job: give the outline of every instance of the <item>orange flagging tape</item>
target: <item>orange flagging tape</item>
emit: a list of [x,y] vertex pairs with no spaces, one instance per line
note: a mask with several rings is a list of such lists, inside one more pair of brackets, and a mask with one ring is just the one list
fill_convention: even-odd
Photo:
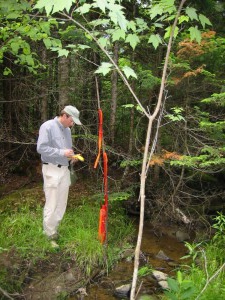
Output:
[[99,216],[99,220],[98,237],[102,245],[105,242],[107,233],[107,227],[108,207],[108,161],[107,154],[104,149],[103,144],[103,116],[102,111],[100,108],[98,111],[99,124],[98,133],[98,154],[95,161],[94,166],[94,168],[97,168],[102,153],[103,157],[103,173],[104,193],[104,203],[101,207]]
[[101,243],[103,244],[106,238],[106,226],[107,210],[106,205],[102,205],[101,210],[100,208],[99,224],[98,236]]
[[94,168],[96,168],[98,165],[101,153],[103,137],[103,117],[102,110],[100,109],[98,110],[99,124],[98,141],[98,154],[96,160],[94,164]]

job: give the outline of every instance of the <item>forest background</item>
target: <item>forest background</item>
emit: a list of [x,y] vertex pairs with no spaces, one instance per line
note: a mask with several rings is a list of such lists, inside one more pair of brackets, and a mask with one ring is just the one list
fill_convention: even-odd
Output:
[[[139,212],[139,205],[146,204],[146,213],[153,222],[169,221],[180,222],[193,226],[202,224],[208,226],[208,215],[224,209],[224,137],[225,133],[224,118],[225,95],[224,78],[224,20],[225,6],[222,1],[176,1],[172,0],[152,1],[84,1],[58,1],[22,1],[0,1],[1,27],[1,47],[0,51],[1,67],[1,133],[0,137],[1,149],[1,182],[4,187],[15,175],[25,175],[32,181],[36,179],[41,166],[39,157],[36,152],[36,142],[40,125],[46,120],[52,118],[67,104],[75,105],[81,112],[82,127],[76,127],[73,132],[75,152],[80,153],[85,157],[84,167],[75,171],[82,177],[96,178],[93,166],[97,151],[98,110],[101,106],[104,117],[104,144],[108,154],[110,189],[120,193],[119,200],[129,199],[128,205],[130,210]],[[101,177],[101,169],[97,175]]]
[[[97,151],[98,111],[97,93],[100,95],[100,103],[104,116],[104,137],[109,157],[110,176],[118,189],[126,190],[129,194],[138,195],[141,165],[144,152],[148,118],[144,112],[151,114],[156,108],[167,46],[176,9],[176,1],[131,1],[113,2],[112,8],[107,7],[107,1],[67,1],[62,5],[59,0],[45,6],[48,16],[43,11],[45,1],[22,1],[11,0],[0,2],[1,22],[1,98],[0,105],[1,133],[0,137],[1,149],[1,183],[4,184],[14,174],[26,172],[34,179],[40,157],[36,153],[36,144],[39,126],[46,120],[54,117],[65,104],[75,105],[80,111],[83,124],[81,128],[75,127],[74,150],[83,154],[86,160],[85,166],[80,172],[88,176],[93,176],[93,162]],[[180,209],[197,221],[203,215],[211,210],[223,207],[224,191],[224,60],[225,51],[224,28],[224,3],[220,1],[187,1],[183,9],[187,15],[181,15],[170,54],[162,100],[157,118],[152,130],[150,159],[146,187],[146,204],[157,219],[162,214],[170,219],[176,220],[176,209]],[[115,63],[116,67],[109,61],[107,54]],[[72,19],[73,12],[77,14],[77,18]],[[98,88],[96,84],[96,75],[98,75]]]

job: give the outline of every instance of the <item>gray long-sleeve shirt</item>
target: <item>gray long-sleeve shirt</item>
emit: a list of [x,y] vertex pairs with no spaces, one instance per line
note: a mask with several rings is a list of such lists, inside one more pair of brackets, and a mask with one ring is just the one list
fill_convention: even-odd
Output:
[[59,122],[56,116],[54,119],[47,121],[41,125],[39,132],[39,137],[37,143],[37,153],[41,154],[41,158],[42,162],[51,163],[56,165],[60,164],[65,166],[69,165],[68,159],[64,155],[64,149],[72,149],[72,143],[71,132],[70,128],[66,128]]

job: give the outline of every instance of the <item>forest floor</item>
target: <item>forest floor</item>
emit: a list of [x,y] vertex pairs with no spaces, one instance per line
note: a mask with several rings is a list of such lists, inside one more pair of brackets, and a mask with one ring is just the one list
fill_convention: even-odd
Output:
[[[34,235],[33,239],[36,239],[34,245],[43,243],[44,254],[36,257],[32,252],[28,253],[25,258],[17,254],[18,244],[5,247],[3,241],[4,237],[0,236],[0,282],[0,300],[1,294],[5,294],[6,298],[11,299],[15,298],[28,300],[43,299],[63,299],[67,294],[85,295],[85,288],[87,284],[94,277],[98,275],[101,271],[97,265],[93,266],[77,261],[76,254],[70,255],[74,252],[67,248],[65,238],[60,241],[62,245],[62,249],[50,249],[45,245],[46,241],[40,240]],[[15,175],[7,179],[1,188],[0,207],[0,213],[12,215],[10,222],[16,225],[19,218],[17,212],[26,213],[25,207],[34,211],[35,215],[36,206],[40,206],[43,210],[44,202],[44,195],[43,190],[42,177],[38,175],[33,178]],[[81,206],[84,198],[89,199],[95,194],[101,193],[101,184],[99,188],[90,178],[80,179],[70,187],[70,191],[68,205],[66,214],[67,218],[71,215],[71,211],[76,206]],[[93,207],[93,212],[96,219],[96,211],[99,211],[99,206],[92,199]],[[18,232],[23,235],[25,229],[21,227],[21,231],[17,228],[12,237],[14,239]],[[32,247],[29,243],[18,247]],[[37,218],[41,219],[40,211]],[[39,224],[41,228],[41,221],[39,220]],[[35,249],[30,249],[29,251],[35,251]],[[88,266],[90,270],[84,269]],[[97,263],[94,260],[93,264]],[[76,242],[72,241],[71,244]]]
[[[76,243],[72,251],[68,251],[66,241],[68,237],[68,232],[64,231],[66,237],[60,241],[62,247],[59,251],[47,248],[46,249],[43,256],[34,257],[31,247],[28,242],[29,252],[25,258],[18,255],[17,249],[18,245],[10,247],[8,252],[2,246],[0,237],[0,283],[3,276],[8,277],[4,284],[0,284],[0,300],[1,294],[5,293],[6,298],[11,299],[35,300],[42,299],[44,300],[67,299],[68,294],[73,299],[99,299],[86,294],[86,289],[89,284],[104,275],[104,268],[99,265],[88,266],[91,270],[87,272],[86,265],[81,263],[77,260],[76,253],[73,256],[73,250],[78,246]],[[29,200],[29,209],[35,209],[36,205],[40,205],[42,211],[44,204],[44,197],[42,180],[42,176],[37,174],[35,177],[19,176],[13,176],[7,180],[4,186],[1,190],[2,195],[0,199],[0,212],[12,211],[12,218],[10,222],[16,224],[17,215],[14,217],[13,213],[20,212],[22,206],[26,206]],[[151,264],[157,268],[165,270],[168,269],[167,261],[156,258],[158,253],[164,252],[171,257],[175,262],[179,264],[179,258],[183,256],[186,250],[184,244],[179,242],[175,237],[175,233],[178,228],[161,224],[156,230],[149,226],[145,229],[144,238],[142,242],[143,252],[151,260]],[[72,208],[84,205],[82,198],[88,199],[94,209],[94,200],[93,196],[101,194],[101,182],[100,184],[90,178],[80,178],[71,186],[70,191],[66,218],[69,218]],[[121,244],[114,244],[113,247],[117,247],[121,254],[124,248],[129,254],[134,252],[133,249],[134,245],[127,243],[126,238],[121,238]],[[158,285],[154,283],[148,292],[159,291]],[[90,293],[95,293],[99,296],[100,291],[105,293],[105,288],[101,291],[99,282],[97,290]],[[126,275],[131,279],[132,273],[133,262],[131,262],[131,268]],[[37,243],[45,243],[42,239],[38,240],[38,237],[33,236]],[[120,280],[124,279],[124,273],[117,269],[116,276],[121,272],[122,276]],[[116,217],[113,222],[117,219],[121,222],[120,216],[115,213]],[[73,210],[72,212],[72,218],[76,218]],[[169,266],[169,273],[174,268]],[[125,270],[125,264],[121,267]],[[107,295],[108,299],[114,299]],[[113,281],[110,285],[115,286]],[[73,237],[72,243],[75,243]],[[123,227],[122,223],[118,223]],[[47,246],[43,244],[43,248]],[[114,262],[119,258],[115,258]],[[39,213],[39,220],[41,216]]]

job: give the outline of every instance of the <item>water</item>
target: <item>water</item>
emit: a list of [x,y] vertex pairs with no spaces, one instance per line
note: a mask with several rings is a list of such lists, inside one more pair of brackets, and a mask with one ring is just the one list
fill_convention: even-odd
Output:
[[[184,245],[176,239],[175,234],[176,229],[168,226],[162,227],[155,229],[147,222],[144,227],[141,250],[142,252],[140,260],[140,265],[139,270],[143,266],[151,266],[155,269],[160,270],[170,276],[175,275],[174,266],[172,264],[176,265],[181,263],[180,258],[186,254],[187,249]],[[109,300],[122,299],[114,294],[115,288],[118,286],[132,282],[133,270],[134,266],[132,261],[123,260],[117,264],[113,270],[106,276],[104,276],[100,279],[90,284],[87,289],[87,296],[77,296],[77,299],[100,300]],[[155,280],[149,275],[140,280],[137,287],[141,284],[139,295],[147,294],[155,296],[161,292],[160,288]],[[171,259],[173,263],[163,260],[156,257],[160,250]]]

